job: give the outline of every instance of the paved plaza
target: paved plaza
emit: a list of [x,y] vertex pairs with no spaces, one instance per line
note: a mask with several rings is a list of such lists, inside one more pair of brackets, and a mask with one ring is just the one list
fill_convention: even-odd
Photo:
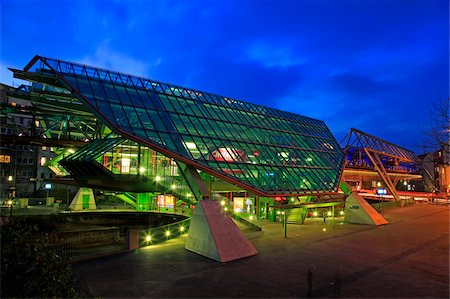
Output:
[[285,240],[281,223],[263,223],[263,232],[245,232],[258,251],[258,255],[224,264],[208,259],[184,249],[186,236],[158,245],[151,246],[129,253],[86,262],[76,265],[93,296],[104,298],[161,298],[168,297],[191,298],[201,297],[280,298],[303,298],[308,296],[308,288],[312,290],[311,298],[449,298],[449,207],[423,203],[407,207],[386,209],[384,216],[391,224],[378,227],[361,225],[343,224],[338,219],[334,230],[330,222],[308,220],[304,225],[288,225],[287,236]]

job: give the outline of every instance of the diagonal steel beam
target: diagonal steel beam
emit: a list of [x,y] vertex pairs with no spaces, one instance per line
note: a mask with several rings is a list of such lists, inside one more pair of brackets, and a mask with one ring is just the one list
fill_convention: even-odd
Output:
[[375,167],[378,173],[383,180],[396,201],[400,201],[400,199],[396,191],[395,186],[390,178],[379,157],[377,153],[372,151],[373,155],[371,154],[371,150],[364,148],[364,150],[367,156],[368,156],[372,163]]

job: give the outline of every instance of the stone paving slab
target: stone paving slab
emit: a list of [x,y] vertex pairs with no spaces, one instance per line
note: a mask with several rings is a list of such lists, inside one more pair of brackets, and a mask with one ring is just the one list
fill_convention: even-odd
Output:
[[186,236],[161,244],[143,248],[138,251],[118,256],[109,257],[76,265],[93,295],[102,298],[300,298],[307,297],[308,284],[307,277],[308,270],[312,268],[312,298],[449,298],[449,207],[417,203],[409,207],[385,209],[385,217],[391,224],[378,227],[337,223],[334,230],[329,222],[308,219],[305,225],[288,225],[287,239],[283,238],[283,229],[280,223],[263,223],[263,232],[245,232],[258,251],[259,255],[223,264],[203,257],[184,249]]

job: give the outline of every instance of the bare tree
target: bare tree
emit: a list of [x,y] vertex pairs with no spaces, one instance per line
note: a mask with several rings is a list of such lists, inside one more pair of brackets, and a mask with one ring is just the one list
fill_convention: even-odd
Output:
[[450,140],[450,117],[449,113],[450,103],[450,98],[440,101],[442,102],[434,102],[432,105],[432,109],[430,112],[430,122],[431,128],[424,132],[425,139],[422,145],[424,152],[434,151],[441,148],[444,144],[448,144]]

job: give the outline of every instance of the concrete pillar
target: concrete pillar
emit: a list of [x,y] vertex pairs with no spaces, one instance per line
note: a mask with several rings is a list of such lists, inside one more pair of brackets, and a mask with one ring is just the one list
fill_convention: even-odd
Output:
[[128,250],[131,251],[141,248],[140,247],[139,230],[135,229],[129,229],[128,232]]

